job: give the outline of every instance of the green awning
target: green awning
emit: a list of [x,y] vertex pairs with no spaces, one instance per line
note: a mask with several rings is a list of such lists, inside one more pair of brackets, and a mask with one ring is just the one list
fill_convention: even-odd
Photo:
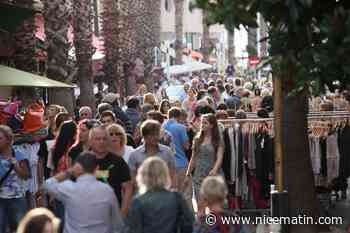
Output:
[[55,88],[73,88],[73,86],[58,81],[52,80],[42,76],[37,75],[27,72],[12,68],[6,66],[0,65],[0,87],[32,87]]
[[34,17],[35,11],[31,9],[21,7],[13,5],[13,4],[0,3],[0,30],[3,31],[10,32],[14,32],[18,26],[22,24],[24,20],[30,17]]

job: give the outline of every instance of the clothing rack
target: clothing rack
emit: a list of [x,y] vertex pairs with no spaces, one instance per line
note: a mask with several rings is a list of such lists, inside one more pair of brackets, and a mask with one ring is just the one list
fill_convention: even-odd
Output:
[[[316,112],[318,113],[308,115],[308,120],[320,120],[346,118],[350,118],[350,112]],[[242,119],[230,118],[228,119],[218,121],[222,123],[226,126],[229,124],[238,123],[254,123],[274,121],[274,118],[250,118]]]
[[[324,116],[341,115],[349,115],[350,113],[347,111],[327,111],[323,112],[310,112],[308,113],[308,117],[316,116],[320,116],[320,115]],[[246,112],[247,118],[250,119],[258,118],[257,113],[255,112]],[[273,113],[269,113],[270,117],[273,118]]]

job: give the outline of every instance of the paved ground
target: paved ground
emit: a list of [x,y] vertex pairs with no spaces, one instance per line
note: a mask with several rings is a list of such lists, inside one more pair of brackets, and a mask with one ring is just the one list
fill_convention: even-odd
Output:
[[[350,225],[350,201],[346,200],[342,200],[334,203],[336,204],[329,209],[329,215],[327,216],[334,217],[342,217],[343,221],[343,223],[338,225],[331,226],[330,228],[330,232],[321,232],[324,233],[350,233],[350,230],[348,230]],[[251,232],[260,233],[279,233],[279,227],[275,225],[273,226],[265,226],[261,225],[254,229],[250,229],[253,231]]]

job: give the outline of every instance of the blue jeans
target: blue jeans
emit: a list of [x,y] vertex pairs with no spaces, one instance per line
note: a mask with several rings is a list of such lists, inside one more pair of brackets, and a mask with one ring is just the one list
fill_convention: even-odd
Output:
[[25,197],[21,198],[5,199],[0,198],[0,233],[6,233],[6,229],[10,226],[15,228],[16,229],[19,223],[24,216],[27,212],[27,203]]

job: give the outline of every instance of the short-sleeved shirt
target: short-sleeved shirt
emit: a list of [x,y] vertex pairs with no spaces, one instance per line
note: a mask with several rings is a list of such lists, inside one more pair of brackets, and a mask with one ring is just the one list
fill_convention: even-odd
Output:
[[[128,164],[132,173],[134,174],[136,173],[138,168],[141,166],[142,162],[146,160],[149,156],[147,155],[145,145],[140,145],[135,151],[131,153]],[[175,157],[173,152],[169,147],[159,144],[158,151],[158,153],[154,156],[157,156],[165,161],[170,169],[175,169]]]
[[[0,188],[0,198],[9,199],[16,198],[20,198],[24,197],[26,192],[28,189],[28,183],[17,175],[14,169],[13,168],[11,172],[8,176],[3,183]],[[0,160],[0,178],[4,177],[9,170],[11,166],[11,162],[7,160],[1,159]],[[15,155],[17,161],[22,161],[27,160],[27,159],[24,154],[18,151],[14,151]]]
[[131,180],[130,171],[128,166],[124,159],[112,153],[108,153],[103,159],[98,159],[97,162],[99,169],[96,173],[96,178],[101,181],[109,184],[113,189],[115,193],[120,205],[121,205],[122,201],[122,184]]
[[168,120],[163,126],[163,128],[169,132],[172,136],[173,140],[174,145],[175,143],[176,157],[176,168],[179,169],[183,169],[187,167],[188,165],[188,161],[185,150],[184,145],[189,142],[189,140],[186,127],[175,120],[173,119]]

